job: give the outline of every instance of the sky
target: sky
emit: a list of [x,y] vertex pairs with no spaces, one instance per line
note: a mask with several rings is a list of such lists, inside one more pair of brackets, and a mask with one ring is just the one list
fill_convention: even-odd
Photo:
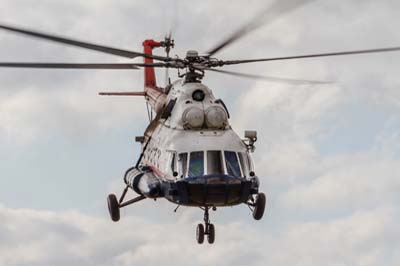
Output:
[[[120,222],[114,224],[107,215],[106,196],[110,193],[121,194],[123,187],[123,172],[136,162],[140,148],[133,138],[142,134],[148,122],[144,99],[138,98],[102,98],[96,94],[100,91],[142,90],[143,86],[143,71],[83,70],[32,70],[0,69],[0,266],[51,265],[188,265],[294,265],[361,266],[400,265],[400,126],[399,53],[393,53],[261,63],[226,67],[227,70],[273,76],[334,82],[322,85],[295,85],[249,80],[209,72],[202,82],[213,90],[215,96],[224,100],[231,114],[230,124],[241,137],[247,128],[259,131],[254,159],[262,190],[267,196],[267,209],[262,221],[254,221],[246,205],[219,209],[210,216],[216,227],[216,243],[199,245],[195,242],[195,227],[203,217],[201,209],[182,207],[174,214],[175,206],[163,200],[141,202],[123,209]],[[139,51],[143,40],[150,38],[160,40],[171,29],[176,42],[174,53],[184,56],[186,50],[193,49],[204,52],[268,6],[272,1],[213,1],[71,0],[1,0],[0,23],[22,26],[101,44]],[[259,29],[217,54],[220,59],[245,59],[399,46],[400,2],[392,0],[355,0],[345,1],[313,1]],[[0,62],[134,62],[109,55],[32,39],[0,31]],[[161,85],[165,81],[164,71],[156,73]]]

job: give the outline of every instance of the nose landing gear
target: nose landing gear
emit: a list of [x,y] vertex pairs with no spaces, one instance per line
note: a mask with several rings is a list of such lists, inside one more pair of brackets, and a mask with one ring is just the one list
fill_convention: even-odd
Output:
[[[205,235],[207,235],[207,240],[209,244],[213,244],[215,240],[215,227],[211,222],[210,224],[209,215],[209,208],[211,207],[206,206],[204,209],[204,225],[202,224],[198,224],[197,227],[196,234],[196,238],[198,243],[201,244],[204,242]],[[215,208],[212,209],[215,210]]]

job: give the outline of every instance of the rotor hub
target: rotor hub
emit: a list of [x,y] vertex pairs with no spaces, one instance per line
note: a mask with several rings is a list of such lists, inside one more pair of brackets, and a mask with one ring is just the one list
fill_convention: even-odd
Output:
[[186,59],[191,62],[196,61],[200,58],[199,57],[198,51],[194,50],[188,50],[186,54]]

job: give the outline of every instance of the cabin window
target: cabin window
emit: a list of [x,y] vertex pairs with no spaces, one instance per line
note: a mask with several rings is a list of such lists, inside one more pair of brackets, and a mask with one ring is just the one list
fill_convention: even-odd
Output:
[[183,177],[187,175],[187,160],[188,154],[186,153],[181,153],[178,158],[179,168],[182,178]]
[[204,152],[202,151],[198,151],[196,152],[191,152],[190,155],[189,171],[188,175],[189,177],[193,177],[200,176],[204,174]]
[[248,176],[250,171],[249,162],[248,157],[246,152],[239,152],[238,155],[239,155],[239,159],[243,174],[243,176]]
[[222,161],[221,157],[222,157],[221,151],[207,151],[207,170],[208,174],[223,174],[224,172]]
[[241,175],[241,173],[239,164],[236,152],[230,151],[226,151],[224,152],[225,158],[227,171],[228,175],[238,177],[242,176]]

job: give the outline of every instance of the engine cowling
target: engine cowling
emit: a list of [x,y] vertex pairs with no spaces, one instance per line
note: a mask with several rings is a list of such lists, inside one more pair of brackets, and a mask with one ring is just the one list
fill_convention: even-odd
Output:
[[187,129],[193,129],[202,128],[204,123],[204,111],[197,107],[192,107],[194,106],[187,108],[183,113],[182,117],[183,123],[183,127]]
[[219,129],[223,129],[228,123],[228,117],[226,111],[222,107],[217,105],[213,105],[213,106],[208,107],[205,112],[205,118],[206,124],[208,128]]

